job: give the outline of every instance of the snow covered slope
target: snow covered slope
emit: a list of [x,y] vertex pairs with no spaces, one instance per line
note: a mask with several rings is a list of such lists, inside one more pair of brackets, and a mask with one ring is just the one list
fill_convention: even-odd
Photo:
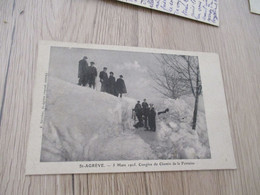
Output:
[[154,158],[150,146],[135,134],[127,132],[133,128],[133,122],[131,119],[132,109],[137,101],[129,98],[121,99],[108,94],[93,90],[86,87],[81,87],[55,78],[49,77],[49,87],[47,95],[47,106],[45,116],[45,124],[43,130],[43,141],[42,146],[41,161],[66,161],[97,160],[112,160],[140,159],[144,158],[147,159]]
[[144,131],[144,128],[136,129],[133,126],[134,122],[132,119],[132,108],[135,106],[136,100],[128,97],[119,98],[85,87],[81,87],[71,83],[51,77],[49,77],[49,85],[47,93],[47,104],[44,123],[42,144],[41,161],[45,162],[68,161],[86,161],[109,160],[133,160],[195,158],[210,158],[210,153],[206,125],[205,115],[203,110],[199,110],[198,117],[198,125],[196,131],[191,130],[190,123],[193,110],[193,99],[189,97],[177,100],[172,100],[168,99],[160,103],[155,105],[157,110],[168,108],[171,109],[169,113],[157,117],[157,132]]

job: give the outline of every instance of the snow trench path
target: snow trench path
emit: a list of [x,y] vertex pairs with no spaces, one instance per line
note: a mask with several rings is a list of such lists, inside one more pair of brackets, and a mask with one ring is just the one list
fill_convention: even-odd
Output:
[[157,131],[149,131],[144,128],[141,128],[135,129],[134,133],[138,136],[146,143],[149,145],[153,153],[156,157],[158,159],[171,159],[174,157],[176,158],[177,155],[174,155],[174,146],[173,144],[168,142],[167,138],[165,137],[160,136],[161,126],[159,120],[157,126]]

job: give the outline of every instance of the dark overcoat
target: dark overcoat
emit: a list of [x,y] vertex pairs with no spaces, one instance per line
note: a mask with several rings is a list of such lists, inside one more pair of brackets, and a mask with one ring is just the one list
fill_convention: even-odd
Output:
[[107,87],[108,89],[108,93],[113,94],[111,95],[115,95],[115,82],[116,84],[115,77],[114,76],[110,76],[108,79]]
[[78,74],[78,78],[81,78],[86,76],[87,74],[87,72],[88,64],[86,60],[83,59],[79,61]]
[[105,71],[101,71],[99,75],[99,76],[101,83],[107,83],[108,79],[108,75]]
[[154,108],[151,108],[149,112],[148,120],[149,126],[152,131],[156,131],[156,113]]
[[144,116],[148,116],[149,112],[149,107],[147,102],[143,102],[142,105],[143,112]]
[[135,109],[136,116],[141,116],[142,114],[142,108],[140,103],[137,103],[135,106],[134,111]]
[[108,86],[107,88],[108,82],[108,75],[105,71],[101,71],[99,75],[100,80],[101,84],[101,91],[104,92],[108,92]]
[[92,66],[91,65],[88,69],[88,72],[90,80],[95,80],[95,79],[97,75],[97,71],[96,67]]
[[117,93],[122,94],[127,93],[127,91],[125,83],[123,79],[119,78],[118,78],[116,82],[116,89]]

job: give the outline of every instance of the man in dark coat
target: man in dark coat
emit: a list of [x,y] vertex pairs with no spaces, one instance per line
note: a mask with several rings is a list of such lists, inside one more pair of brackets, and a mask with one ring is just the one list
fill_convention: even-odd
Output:
[[149,110],[149,106],[147,102],[146,103],[146,99],[144,99],[142,103],[142,108],[144,121],[144,125],[147,130],[148,130],[148,123],[147,125],[148,120]]
[[107,67],[105,67],[104,66],[103,71],[100,72],[99,76],[101,84],[101,92],[108,92],[107,88],[109,87],[107,87],[108,83],[108,78],[107,71]]
[[80,62],[79,60],[78,73],[78,79],[79,77],[78,85],[79,85],[82,86],[80,85],[86,86],[87,82],[87,69],[88,67],[87,58],[85,55],[82,60],[81,58]]
[[91,67],[90,65],[88,72],[89,76],[88,84],[89,82],[89,87],[95,89],[95,83],[96,85],[95,81],[97,76],[97,70],[95,66],[94,65],[95,63],[94,62],[90,62]]
[[119,94],[120,98],[122,98],[122,94],[128,93],[127,92],[125,82],[124,83],[123,77],[124,76],[120,75],[120,78],[117,79],[116,84],[116,89],[117,97]]
[[150,129],[150,131],[156,131],[156,113],[154,108],[152,104],[150,104],[150,108],[148,118]]
[[110,72],[110,75],[108,79],[108,86],[107,84],[108,89],[108,93],[112,95],[115,95],[115,85],[116,83],[114,75],[113,77],[114,73],[112,72]]
[[139,100],[135,106],[134,110],[136,114],[137,119],[138,117],[138,123],[141,124],[137,126],[140,126],[138,127],[143,126],[142,115],[142,107],[140,103],[140,102]]

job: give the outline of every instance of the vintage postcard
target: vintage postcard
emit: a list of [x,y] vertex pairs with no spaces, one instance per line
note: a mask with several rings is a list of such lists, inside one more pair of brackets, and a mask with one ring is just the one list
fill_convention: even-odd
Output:
[[154,0],[117,0],[119,1],[136,5],[164,12],[171,14],[177,15],[183,17],[202,22],[217,26],[219,26],[219,5],[218,0]]
[[30,135],[28,148],[26,172],[28,175],[45,174],[136,172],[187,170],[227,169],[236,169],[234,157],[228,117],[219,59],[217,54],[131,47],[96,45],[40,41],[39,48],[37,72],[34,90]]

